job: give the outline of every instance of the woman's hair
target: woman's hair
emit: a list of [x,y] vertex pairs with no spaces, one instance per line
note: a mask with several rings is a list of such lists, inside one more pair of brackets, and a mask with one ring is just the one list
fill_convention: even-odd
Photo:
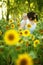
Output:
[[27,12],[27,17],[31,20],[35,20],[35,18],[38,22],[38,15],[34,12],[29,12],[28,14]]

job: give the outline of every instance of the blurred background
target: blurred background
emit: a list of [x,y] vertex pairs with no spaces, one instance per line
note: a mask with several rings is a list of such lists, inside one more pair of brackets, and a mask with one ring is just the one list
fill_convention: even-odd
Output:
[[30,11],[34,11],[38,13],[39,18],[42,19],[43,17],[43,0],[0,0],[0,19],[10,20],[9,19],[11,18],[15,20],[15,19],[20,21],[21,18],[23,13],[26,13]]

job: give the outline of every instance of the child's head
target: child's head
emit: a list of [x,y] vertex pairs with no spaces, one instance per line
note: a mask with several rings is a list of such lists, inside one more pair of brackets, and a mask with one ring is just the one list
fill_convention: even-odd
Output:
[[26,20],[27,20],[28,16],[27,18],[27,13],[24,13],[23,15],[23,19]]
[[38,17],[36,13],[32,11],[32,12],[27,13],[27,18],[28,16],[29,20],[34,21],[36,18],[36,21],[38,21]]

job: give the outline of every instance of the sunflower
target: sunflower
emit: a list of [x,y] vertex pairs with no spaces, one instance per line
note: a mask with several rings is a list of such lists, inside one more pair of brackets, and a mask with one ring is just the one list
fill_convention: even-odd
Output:
[[28,24],[27,27],[30,28],[31,28],[31,24]]
[[6,25],[6,30],[10,29],[9,28],[9,25]]
[[17,23],[17,26],[20,27],[20,23]]
[[35,39],[35,37],[32,33],[30,36],[33,42]]
[[39,40],[35,40],[34,43],[34,47],[38,46],[36,45],[40,43],[40,41]]
[[14,22],[11,18],[9,21],[9,25],[10,24]]
[[22,31],[21,27],[20,29],[19,27],[19,31]]
[[11,28],[15,28],[15,25],[13,24],[11,24]]
[[22,36],[23,35],[23,31],[19,31],[19,35]]
[[31,56],[30,58],[30,55],[29,55],[25,53],[26,54],[21,54],[19,55],[17,60],[16,61],[16,65],[33,65],[33,61]]
[[11,30],[13,29],[6,31],[4,37],[4,41],[5,41],[7,45],[15,45],[19,40],[19,35],[17,31],[15,30]]
[[23,36],[26,36],[24,37],[29,36],[30,36],[30,31],[28,30],[24,30],[23,32]]
[[19,43],[23,43],[23,40],[21,39],[19,39]]

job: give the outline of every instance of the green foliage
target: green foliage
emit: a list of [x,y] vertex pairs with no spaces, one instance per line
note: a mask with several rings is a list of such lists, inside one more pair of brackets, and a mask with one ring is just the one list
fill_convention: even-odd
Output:
[[[11,27],[10,27],[12,23],[9,25],[9,22],[4,20],[1,20],[0,23],[0,29],[3,33],[0,38],[0,57],[1,61],[0,59],[0,65],[4,65],[2,64],[7,65],[15,65],[15,61],[18,57],[18,55],[26,52],[27,53],[29,53],[30,57],[31,55],[34,61],[34,65],[39,65],[39,63],[42,65],[43,63],[43,34],[40,33],[42,32],[38,32],[38,31],[43,29],[43,21],[41,22],[40,20],[37,24],[36,30],[33,32],[33,34],[35,37],[35,39],[39,39],[40,40],[40,44],[38,45],[37,45],[36,49],[33,45],[33,42],[31,38],[32,37],[24,38],[22,36],[21,40],[22,38],[24,42],[22,44],[11,46],[6,45],[3,39],[3,36],[6,30],[6,26],[8,25],[11,30]],[[16,27],[13,29],[18,30],[17,22],[13,22],[13,23]],[[27,39],[28,40],[30,44],[27,46],[26,43],[25,39]],[[3,24],[3,22],[4,22],[4,23]],[[3,26],[5,27],[2,27]],[[2,38],[1,39],[1,37],[2,37]]]
[[[42,12],[43,8],[43,0],[3,0],[3,3],[6,3],[7,7],[7,19],[9,19],[9,16],[10,14],[14,16],[15,18],[15,16],[19,18],[19,13],[21,15],[25,12],[34,11],[38,13],[39,14],[41,10]],[[30,7],[31,3],[34,3],[32,7]]]

